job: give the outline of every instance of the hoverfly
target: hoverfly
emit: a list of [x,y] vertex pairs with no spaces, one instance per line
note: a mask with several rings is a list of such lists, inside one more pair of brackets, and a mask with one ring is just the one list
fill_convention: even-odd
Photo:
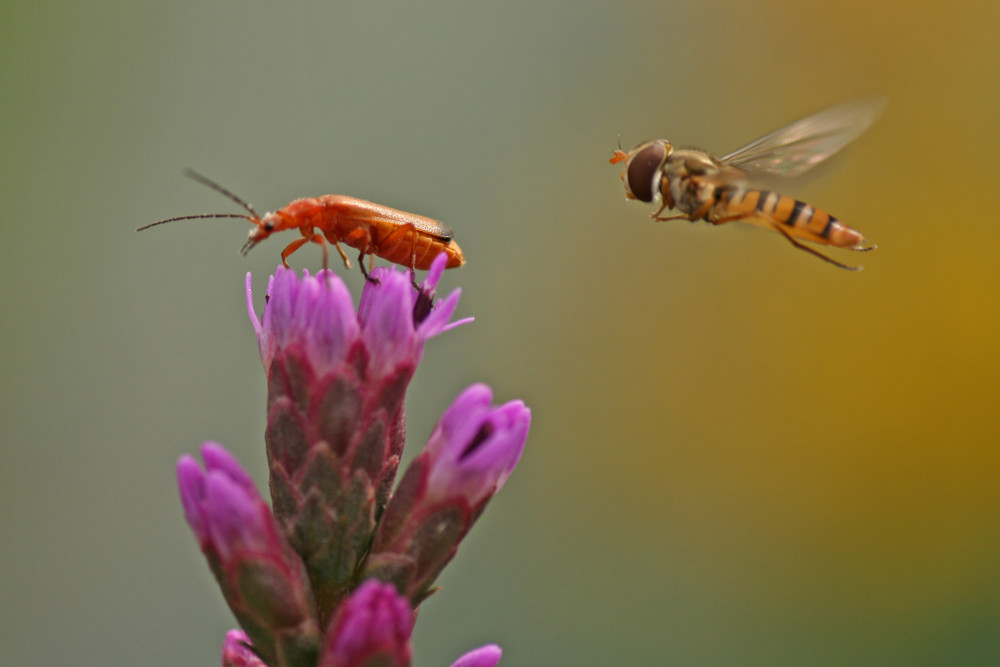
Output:
[[[720,158],[692,149],[677,149],[667,140],[660,139],[644,142],[628,153],[620,149],[614,152],[611,164],[626,162],[622,178],[628,198],[652,203],[659,200],[660,208],[651,216],[658,221],[685,219],[691,221],[702,220],[717,225],[737,220],[777,231],[793,245],[841,268],[855,270],[862,268],[842,264],[795,239],[857,251],[873,250],[876,246],[866,246],[863,235],[822,210],[788,196],[751,186],[754,176],[798,176],[825,160],[863,133],[874,121],[885,106],[883,98],[856,101],[833,107],[806,117],[758,139]],[[677,209],[682,214],[666,217],[660,214],[669,209]]]

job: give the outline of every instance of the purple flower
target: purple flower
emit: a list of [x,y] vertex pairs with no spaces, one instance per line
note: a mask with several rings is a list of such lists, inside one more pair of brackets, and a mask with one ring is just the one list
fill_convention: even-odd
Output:
[[371,274],[379,283],[366,283],[359,304],[358,315],[371,357],[370,366],[378,377],[387,374],[400,366],[416,365],[422,356],[424,342],[430,338],[472,320],[468,318],[453,323],[449,321],[457,306],[461,291],[457,289],[431,309],[434,292],[444,270],[445,262],[438,256],[419,292],[413,290],[406,274],[382,268],[375,269]]
[[413,629],[414,614],[406,599],[400,596],[392,585],[370,580],[362,584],[341,606],[328,629],[318,667],[361,667],[365,665],[376,665],[382,667],[406,667],[411,661],[410,637]]
[[273,361],[280,350],[301,346],[316,373],[321,375],[348,360],[353,346],[360,338],[369,354],[368,369],[380,378],[402,364],[419,363],[426,340],[474,319],[467,318],[450,323],[462,292],[458,288],[438,304],[433,304],[434,293],[448,258],[438,255],[418,293],[413,289],[406,274],[381,267],[374,269],[371,274],[373,281],[366,281],[356,315],[348,288],[332,270],[322,270],[313,278],[305,270],[300,280],[295,271],[279,266],[269,281],[264,315],[259,320],[254,309],[250,273],[246,279],[247,309],[256,333],[265,371],[270,375]]
[[[367,580],[341,606],[327,631],[324,648],[317,667],[407,667],[412,663],[410,642],[415,616],[406,598],[398,594],[394,586],[374,580]],[[461,656],[451,667],[493,667],[500,661],[501,651],[497,645],[487,645]]]
[[412,462],[391,500],[379,525],[367,564],[367,576],[393,582],[417,606],[431,591],[431,586],[441,570],[453,557],[459,544],[491,498],[503,485],[521,456],[530,426],[530,410],[519,400],[497,407],[491,407],[492,392],[486,385],[476,384],[465,390],[445,413],[435,428],[425,449]]
[[245,633],[239,630],[232,630],[227,633],[223,644],[222,659],[222,667],[268,667],[252,650],[249,640]]
[[250,272],[246,278],[247,308],[258,339],[258,344],[265,371],[270,375],[272,363],[278,351],[293,347],[301,347],[316,373],[322,374],[344,362],[360,335],[360,327],[354,312],[352,298],[345,284],[331,271],[325,270],[311,278],[306,270],[301,281],[295,271],[280,266],[268,282],[267,299],[262,320],[258,320],[254,308]]
[[499,646],[492,644],[489,644],[469,652],[460,657],[451,667],[495,667],[499,662],[502,652]]
[[464,497],[471,507],[476,507],[487,500],[501,488],[520,459],[530,425],[530,410],[520,401],[512,401],[497,408],[491,407],[492,391],[486,384],[474,384],[461,393],[444,414],[429,439],[425,452],[431,462],[428,480],[428,502],[433,503],[456,495]]
[[319,634],[308,583],[301,562],[281,533],[268,508],[257,492],[250,477],[224,448],[213,442],[202,446],[205,470],[190,456],[181,457],[177,467],[178,481],[185,515],[208,560],[228,604],[252,642],[255,652],[272,667],[283,665],[305,665],[315,658]]
[[349,594],[391,490],[405,440],[404,400],[406,389],[421,358],[426,340],[466,321],[450,322],[460,295],[459,289],[434,305],[434,291],[444,269],[446,257],[439,254],[419,292],[413,288],[407,274],[391,269],[376,268],[364,288],[356,314],[344,283],[330,270],[313,277],[279,267],[269,284],[263,316],[259,321],[253,309],[249,275],[247,279],[248,306],[268,380],[268,421],[266,438],[273,510],[284,532],[307,566],[321,624],[326,624],[342,599]]
[[[492,391],[480,383],[463,391],[438,422],[424,451],[415,458],[394,493],[393,486],[405,439],[404,397],[427,340],[469,320],[451,321],[459,299],[458,289],[435,304],[435,291],[447,258],[439,255],[422,286],[414,290],[409,275],[397,270],[375,269],[364,288],[356,312],[345,284],[331,271],[300,275],[281,267],[270,280],[263,315],[257,319],[247,276],[247,301],[268,383],[266,440],[273,514],[258,493],[252,479],[226,450],[212,442],[203,445],[204,470],[188,455],[177,464],[183,511],[242,630],[229,632],[223,647],[222,667],[407,667],[411,660],[410,640],[417,606],[430,594],[432,584],[493,495],[503,486],[522,454],[530,422],[530,412],[520,400],[492,407]],[[490,644],[463,655],[452,667],[494,667],[500,659],[500,648]]]

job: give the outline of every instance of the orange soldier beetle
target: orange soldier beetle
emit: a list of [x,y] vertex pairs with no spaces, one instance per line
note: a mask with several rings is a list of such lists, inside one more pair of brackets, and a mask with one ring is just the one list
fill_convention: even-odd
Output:
[[[692,222],[703,220],[715,225],[740,221],[777,231],[793,245],[841,268],[855,271],[861,268],[840,263],[795,239],[857,251],[869,251],[877,246],[864,246],[864,235],[821,210],[789,196],[751,186],[753,177],[797,176],[830,157],[865,131],[886,106],[882,98],[871,98],[847,103],[810,115],[758,139],[720,158],[699,150],[675,148],[669,141],[661,139],[644,142],[628,153],[618,148],[610,160],[611,164],[626,163],[622,176],[627,198],[661,205],[652,216],[657,221],[684,219]],[[678,209],[682,214],[666,217],[661,215],[666,209]]]
[[213,181],[191,170],[185,170],[185,175],[225,196],[246,210],[249,214],[224,213],[191,215],[164,219],[139,227],[137,232],[168,222],[193,219],[238,218],[247,220],[255,225],[240,252],[244,257],[256,245],[274,233],[297,228],[303,236],[288,244],[281,254],[283,266],[288,267],[287,258],[305,244],[311,242],[320,245],[323,251],[323,267],[327,268],[329,243],[335,247],[349,270],[350,262],[341,246],[341,242],[359,251],[358,262],[366,280],[373,280],[364,264],[364,258],[368,254],[370,267],[374,256],[408,267],[412,275],[416,269],[427,270],[440,252],[449,256],[445,268],[457,268],[465,263],[462,251],[454,239],[454,232],[450,227],[437,220],[344,195],[334,195],[297,199],[275,212],[259,216],[251,205]]

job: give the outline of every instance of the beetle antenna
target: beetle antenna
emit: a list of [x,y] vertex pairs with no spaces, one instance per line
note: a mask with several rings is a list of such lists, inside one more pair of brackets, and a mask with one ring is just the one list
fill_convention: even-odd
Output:
[[242,207],[259,221],[260,217],[251,205],[230,191],[212,180],[188,168],[183,171],[184,175],[196,181],[225,196]]
[[141,231],[159,225],[175,221],[197,219],[230,218],[238,218],[245,219],[257,224],[259,218],[256,219],[246,215],[240,214],[200,214],[194,215],[182,216],[160,220],[140,227],[135,231]]

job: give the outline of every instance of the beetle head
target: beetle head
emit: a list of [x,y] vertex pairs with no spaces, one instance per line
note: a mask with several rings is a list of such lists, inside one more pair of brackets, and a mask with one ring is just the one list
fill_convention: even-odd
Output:
[[274,232],[279,229],[281,221],[278,214],[269,212],[259,219],[251,219],[255,226],[249,233],[248,239],[241,249],[241,254],[245,256],[256,245],[266,239]]

